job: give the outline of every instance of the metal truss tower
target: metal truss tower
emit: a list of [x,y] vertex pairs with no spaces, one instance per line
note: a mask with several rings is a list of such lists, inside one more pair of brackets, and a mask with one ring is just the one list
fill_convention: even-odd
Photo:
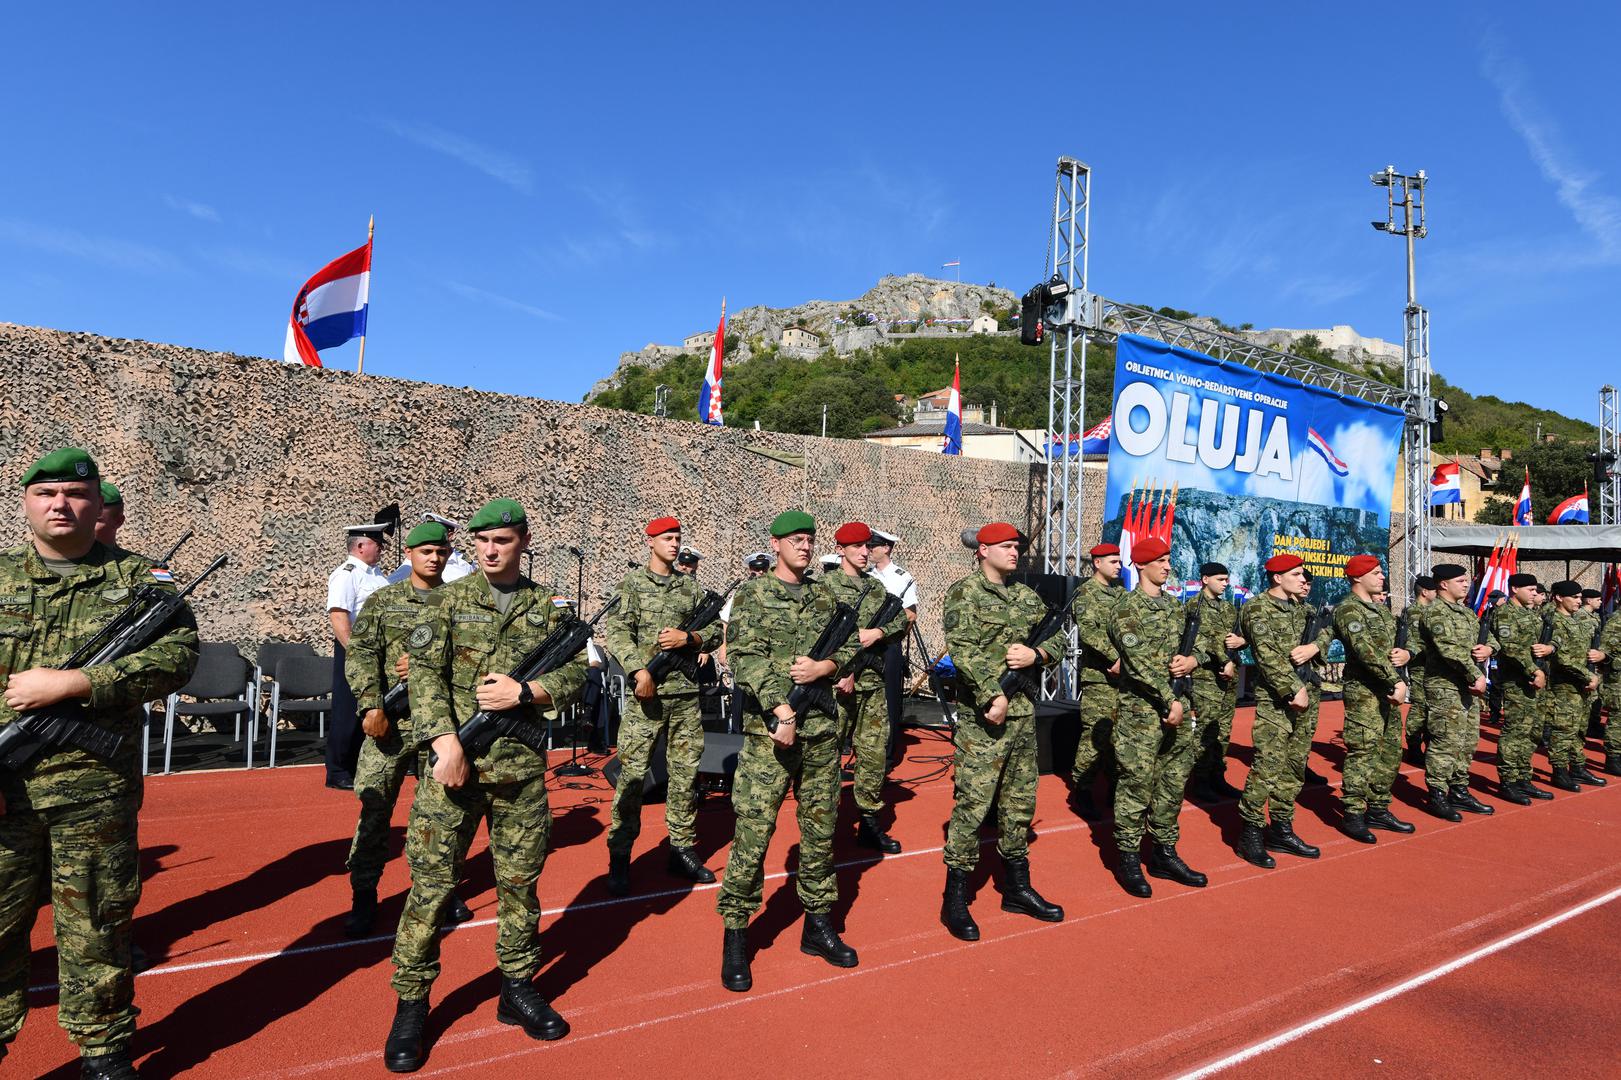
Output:
[[1608,525],[1621,524],[1621,396],[1615,386],[1605,385],[1600,388],[1599,455],[1608,462],[1609,476],[1594,495],[1598,500],[1598,523]]
[[[1075,574],[1080,572],[1085,488],[1083,458],[1077,447],[1084,430],[1087,341],[1085,330],[1075,319],[1066,317],[1054,326],[1050,342],[1050,365],[1048,431],[1049,453],[1044,501],[1044,569],[1050,573]],[[1090,191],[1090,167],[1071,157],[1061,157],[1058,164],[1046,269],[1048,282],[1057,277],[1068,289],[1066,300],[1086,295],[1088,275]]]

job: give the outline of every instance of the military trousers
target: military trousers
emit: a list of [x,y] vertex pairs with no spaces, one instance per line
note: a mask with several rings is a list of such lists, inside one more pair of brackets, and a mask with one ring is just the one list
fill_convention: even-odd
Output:
[[1515,783],[1532,780],[1532,755],[1539,739],[1542,713],[1537,700],[1543,692],[1529,690],[1517,681],[1509,681],[1503,687],[1503,715],[1498,744],[1498,776],[1501,783]]
[[450,900],[480,819],[487,816],[497,898],[498,928],[495,950],[500,971],[506,978],[530,979],[541,967],[537,882],[546,860],[552,820],[543,775],[511,783],[484,785],[474,778],[458,790],[445,787],[429,776],[421,779],[407,828],[406,856],[413,880],[398,927],[393,954],[395,970],[391,985],[402,1000],[424,1000],[440,970],[439,957],[443,911]]
[[609,852],[630,852],[640,831],[644,782],[659,733],[665,733],[668,781],[665,814],[670,845],[685,848],[696,845],[696,781],[705,743],[697,694],[674,694],[643,701],[632,698],[633,707],[619,731],[618,754],[622,769],[613,799],[607,841]]
[[1479,738],[1479,728],[1477,707],[1472,695],[1449,679],[1431,676],[1426,681],[1428,739],[1424,764],[1426,784],[1433,790],[1467,786],[1470,766]]
[[1174,728],[1165,725],[1151,704],[1128,691],[1120,693],[1113,728],[1113,752],[1119,770],[1114,803],[1115,841],[1120,851],[1138,851],[1146,829],[1156,843],[1175,845],[1179,838],[1179,818],[1187,781],[1192,770],[1199,741],[1196,721],[1185,711],[1183,721]]
[[881,794],[887,771],[890,727],[883,685],[864,688],[858,685],[852,694],[838,696],[841,718],[841,743],[849,741],[854,757],[854,776],[852,791],[856,806],[862,814],[877,814],[883,807]]
[[797,795],[796,816],[800,833],[799,860],[796,889],[805,913],[826,914],[832,910],[838,895],[832,848],[840,788],[839,741],[834,732],[808,739],[798,739],[789,747],[780,747],[767,734],[746,734],[734,778],[732,799],[736,816],[735,832],[716,906],[728,929],[744,929],[763,902],[764,862],[782,806],[791,787]]
[[1253,733],[1254,757],[1239,803],[1239,815],[1246,824],[1263,827],[1270,821],[1281,823],[1292,822],[1297,798],[1304,782],[1304,775],[1317,723],[1320,695],[1315,688],[1308,687],[1308,707],[1297,713],[1262,686],[1258,691]]
[[1342,805],[1346,814],[1364,814],[1369,809],[1388,809],[1394,782],[1400,766],[1402,743],[1402,720],[1400,707],[1389,701],[1383,693],[1348,679],[1343,688],[1344,720],[1342,735],[1346,748],[1343,770]]
[[355,774],[355,792],[360,802],[360,811],[347,862],[353,891],[376,889],[386,863],[389,835],[394,809],[405,778],[412,772],[419,755],[417,744],[402,737],[398,722],[391,722],[389,731],[381,738],[367,737],[362,745]]
[[[1605,728],[1604,741],[1604,750],[1607,756],[1621,756],[1621,680],[1610,679],[1601,685],[1600,696],[1608,715]],[[1621,659],[1616,659],[1613,663],[1621,663]]]
[[1587,717],[1586,698],[1579,687],[1563,682],[1558,682],[1545,692],[1549,700],[1549,721],[1552,725],[1552,736],[1549,749],[1549,761],[1553,766],[1568,768],[1586,764],[1585,741]]
[[1192,680],[1192,707],[1197,720],[1197,741],[1193,771],[1196,776],[1207,778],[1220,778],[1225,776],[1225,760],[1229,749],[1237,696],[1237,678],[1227,682],[1216,677],[1205,678],[1196,674]]
[[1035,811],[1038,774],[1034,716],[1008,717],[1002,724],[992,725],[966,707],[960,711],[955,735],[954,801],[942,857],[949,868],[972,872],[978,862],[980,849],[978,831],[994,804],[998,815],[998,850],[1006,860],[1019,860],[1028,857],[1028,835]]
[[1072,774],[1075,785],[1081,788],[1089,787],[1099,771],[1110,777],[1117,775],[1113,744],[1113,727],[1119,693],[1114,685],[1105,681],[1081,683],[1079,707],[1079,736]]
[[121,1048],[136,1032],[131,920],[142,889],[138,869],[137,818],[140,796],[132,795],[40,809],[10,805],[0,819],[0,1045],[13,1041],[26,1018],[31,933],[45,880],[49,881],[57,954],[59,1023],[87,1057]]
[[1405,720],[1407,738],[1410,743],[1427,734],[1427,716],[1428,712],[1425,673],[1416,665],[1410,665],[1409,694],[1409,705]]

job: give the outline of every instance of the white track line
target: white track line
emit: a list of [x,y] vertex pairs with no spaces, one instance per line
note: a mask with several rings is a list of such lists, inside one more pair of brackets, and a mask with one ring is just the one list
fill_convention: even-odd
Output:
[[1549,930],[1590,911],[1621,898],[1621,886],[1569,909],[1421,973],[1376,993],[1359,999],[1328,1013],[1179,1076],[1177,1080],[1200,1080],[1253,1059],[1434,981]]

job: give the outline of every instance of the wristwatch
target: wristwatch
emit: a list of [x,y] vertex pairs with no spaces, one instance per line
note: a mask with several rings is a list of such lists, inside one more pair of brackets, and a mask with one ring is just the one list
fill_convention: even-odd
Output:
[[534,693],[528,681],[522,682],[519,697],[519,704],[524,705],[532,704],[534,700]]

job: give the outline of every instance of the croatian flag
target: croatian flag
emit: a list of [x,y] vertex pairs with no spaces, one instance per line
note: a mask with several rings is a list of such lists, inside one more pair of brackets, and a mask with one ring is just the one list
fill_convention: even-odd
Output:
[[712,353],[707,367],[698,402],[698,416],[702,423],[723,427],[722,394],[722,363],[724,343],[726,301],[723,296],[721,315],[712,346]]
[[1462,502],[1461,485],[1461,469],[1458,463],[1444,463],[1435,468],[1431,480],[1430,506]]
[[960,358],[956,363],[951,391],[948,401],[944,430],[942,453],[959,456],[962,452],[962,430],[960,384]]
[[1585,490],[1581,495],[1574,496],[1560,503],[1549,516],[1547,524],[1589,524],[1589,512],[1588,495]]
[[1112,414],[1106,416],[1100,423],[1088,430],[1082,435],[1081,452],[1085,454],[1108,454],[1109,444],[1112,427]]
[[1122,530],[1117,545],[1119,549],[1122,588],[1127,592],[1134,590],[1139,575],[1132,560],[1132,551],[1134,536],[1131,519],[1129,515],[1123,523]]
[[287,362],[322,367],[319,351],[335,347],[366,333],[369,286],[372,257],[372,241],[332,261],[306,282],[294,302],[286,334],[283,359]]
[[1532,501],[1528,467],[1525,473],[1525,480],[1514,510],[1513,521],[1514,526],[1530,526],[1532,522]]
[[1322,435],[1313,428],[1308,427],[1307,441],[1309,446],[1320,455],[1334,474],[1341,477],[1348,475],[1349,467],[1345,462],[1339,459]]
[[944,262],[941,268],[947,268],[960,267],[960,259]]
[[1199,579],[1185,581],[1183,589],[1181,594],[1183,599],[1192,599],[1198,596],[1203,588],[1203,582]]
[[1233,591],[1235,604],[1241,605],[1251,599],[1252,593],[1248,587],[1241,585],[1233,585]]

